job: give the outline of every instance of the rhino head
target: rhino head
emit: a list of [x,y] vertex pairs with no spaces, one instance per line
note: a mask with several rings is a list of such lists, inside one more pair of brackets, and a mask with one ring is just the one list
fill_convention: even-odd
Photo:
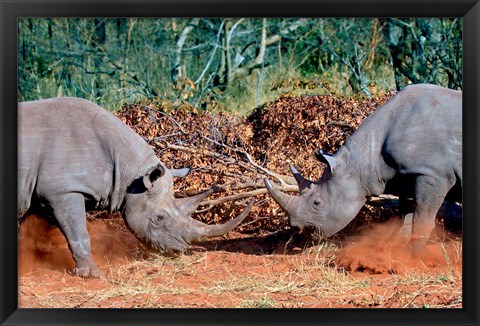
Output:
[[184,177],[189,172],[189,168],[181,169],[168,169],[160,163],[143,176],[135,180],[128,188],[123,209],[123,215],[130,230],[142,241],[147,243],[160,252],[184,252],[192,241],[205,237],[211,237],[223,235],[239,225],[249,213],[254,203],[253,198],[249,203],[244,211],[234,219],[222,225],[207,225],[191,217],[203,199],[214,193],[214,189],[207,190],[194,196],[183,198],[175,198],[173,192],[173,177]]
[[290,225],[302,229],[309,226],[315,227],[319,236],[323,238],[327,238],[335,234],[345,227],[356,215],[365,202],[365,196],[358,181],[355,178],[348,170],[348,165],[345,161],[338,157],[328,155],[320,151],[316,151],[316,157],[322,162],[328,165],[318,182],[313,182],[305,178],[297,171],[293,165],[290,165],[290,169],[297,182],[299,188],[300,196],[294,196],[286,194],[273,186],[268,179],[264,180],[266,187],[274,199],[289,216]]

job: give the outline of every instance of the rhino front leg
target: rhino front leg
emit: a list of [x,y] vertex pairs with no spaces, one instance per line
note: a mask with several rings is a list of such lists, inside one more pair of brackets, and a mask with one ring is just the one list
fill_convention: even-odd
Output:
[[87,229],[84,196],[76,193],[72,193],[56,198],[50,202],[55,216],[66,238],[76,264],[74,274],[83,277],[101,277],[101,272],[93,261],[91,254],[90,238]]
[[415,207],[413,217],[412,231],[410,243],[411,249],[414,256],[420,256],[426,251],[426,245],[431,233],[435,226],[435,218],[437,213],[440,208],[449,189],[448,183],[441,179],[427,176],[419,176],[416,181],[415,198]]

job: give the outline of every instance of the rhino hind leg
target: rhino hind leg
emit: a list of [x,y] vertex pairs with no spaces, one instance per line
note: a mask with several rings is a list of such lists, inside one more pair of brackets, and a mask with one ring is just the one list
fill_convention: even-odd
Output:
[[415,205],[413,217],[412,230],[410,242],[410,246],[413,256],[421,256],[426,250],[426,245],[431,233],[435,226],[435,218],[443,202],[448,191],[452,186],[446,179],[436,178],[421,175],[417,177],[415,188]]
[[408,213],[402,216],[402,224],[400,228],[396,234],[396,236],[402,239],[403,240],[407,240],[411,238],[412,232],[413,217],[413,213]]
[[71,193],[56,198],[50,201],[55,217],[62,231],[66,238],[76,264],[73,274],[83,277],[100,277],[101,273],[92,258],[90,240],[86,224],[86,218],[84,196],[76,193]]

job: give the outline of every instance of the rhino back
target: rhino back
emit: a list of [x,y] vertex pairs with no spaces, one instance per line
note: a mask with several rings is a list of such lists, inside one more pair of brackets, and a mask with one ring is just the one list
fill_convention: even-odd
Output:
[[48,198],[60,194],[72,192],[81,193],[96,204],[107,205],[113,210],[118,209],[128,183],[143,173],[151,166],[157,164],[158,160],[149,146],[139,136],[110,113],[89,101],[73,98],[58,98],[20,103],[19,108],[19,211],[28,208],[31,195],[43,198]]
[[388,102],[369,116],[339,150],[339,154],[344,156],[348,161],[348,165],[373,194],[381,194],[387,181],[397,174],[416,174],[437,175],[443,177],[458,177],[461,181],[462,159],[462,92],[451,90],[439,86],[418,84],[406,87]]
[[388,163],[400,173],[435,175],[442,177],[447,177],[453,173],[461,179],[462,165],[462,95],[460,91],[456,91],[433,85],[419,85],[415,87],[408,87],[401,98],[407,103],[404,108],[396,108],[390,127],[386,134],[383,154]]

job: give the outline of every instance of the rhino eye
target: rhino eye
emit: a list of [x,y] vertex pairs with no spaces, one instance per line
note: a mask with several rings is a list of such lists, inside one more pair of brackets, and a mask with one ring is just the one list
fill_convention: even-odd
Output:
[[162,222],[165,218],[165,216],[163,215],[159,215],[155,216],[152,220],[152,221],[154,224],[158,224]]
[[320,201],[318,200],[314,200],[313,204],[316,206],[319,206],[320,205]]

